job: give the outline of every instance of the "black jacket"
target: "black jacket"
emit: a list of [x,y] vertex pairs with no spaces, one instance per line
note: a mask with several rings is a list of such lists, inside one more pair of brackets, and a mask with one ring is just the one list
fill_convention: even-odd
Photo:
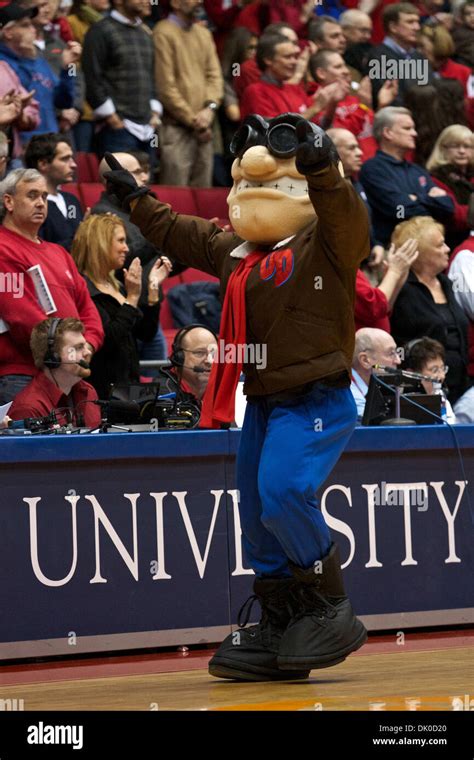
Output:
[[465,390],[467,377],[467,340],[468,320],[460,306],[456,302],[450,279],[444,274],[437,275],[447,299],[449,310],[456,324],[452,334],[448,336],[448,329],[439,307],[434,301],[430,291],[417,277],[414,272],[410,271],[408,278],[395,303],[391,317],[392,334],[397,344],[401,346],[414,339],[426,336],[439,341],[446,349],[446,363],[450,368],[445,381],[449,389],[451,403],[455,402]]
[[[156,333],[159,319],[160,303],[152,306],[145,305],[138,309],[126,304],[121,305],[114,297],[99,291],[89,278],[85,277],[86,282],[89,292],[102,320],[105,335],[103,345],[92,358],[91,365],[92,374],[89,381],[95,388],[100,399],[109,399],[111,383],[139,382],[139,358],[136,340],[150,341]],[[125,290],[121,287],[122,295],[126,295]]]
[[67,208],[67,218],[65,218],[53,201],[48,200],[48,215],[39,232],[39,237],[46,241],[58,244],[70,252],[72,241],[77,229],[83,218],[81,207],[79,201],[73,194],[61,191],[60,194],[64,197]]
[[[383,73],[389,73],[394,61],[398,67],[400,61],[406,61],[403,55],[382,42],[374,48],[371,52],[368,64],[369,77],[371,78],[372,86],[373,103],[374,110],[377,110],[377,95],[387,78]],[[403,72],[404,76],[397,78],[399,87],[398,94],[390,105],[393,106],[404,106],[404,97],[407,90],[414,85],[419,84],[427,84],[433,81],[433,71],[426,57],[414,50],[410,55],[410,60],[416,62],[407,67]],[[421,79],[417,78],[418,72],[416,67],[422,65]],[[408,77],[409,73],[414,73],[415,77]]]

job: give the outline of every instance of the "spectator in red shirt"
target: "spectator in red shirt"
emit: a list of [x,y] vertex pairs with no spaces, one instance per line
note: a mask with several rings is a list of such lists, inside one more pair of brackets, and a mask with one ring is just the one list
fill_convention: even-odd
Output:
[[339,53],[343,56],[347,45],[346,38],[340,25],[335,19],[329,16],[323,15],[310,22],[308,36],[310,41],[314,42],[319,50],[331,50]]
[[[326,123],[332,123],[332,127],[346,129],[355,135],[363,152],[363,161],[373,157],[377,149],[377,144],[373,135],[373,129],[374,113],[371,107],[371,91],[370,82],[367,77],[363,79],[355,93],[350,91],[350,73],[342,56],[338,52],[327,50],[322,50],[310,59],[310,70],[314,79],[325,87],[337,83],[343,88],[342,95],[339,100],[332,99],[325,112],[326,118]],[[386,82],[379,92],[378,99],[379,107],[389,106],[398,93],[396,81],[392,80]]]
[[[423,26],[419,34],[418,48],[428,60],[431,65],[433,70],[440,76],[444,78],[451,78],[459,80],[463,86],[466,98],[473,96],[474,78],[470,67],[456,62],[451,57],[455,51],[455,47],[452,36],[444,26],[439,25],[437,26]],[[474,31],[472,35],[474,45]]]
[[35,169],[19,169],[10,173],[0,184],[0,199],[4,217],[0,232],[0,270],[2,289],[0,304],[0,403],[6,403],[28,384],[34,374],[34,364],[29,345],[32,328],[45,318],[46,311],[57,317],[75,317],[84,323],[86,339],[92,350],[97,350],[102,344],[104,334],[100,317],[88,292],[87,287],[70,255],[59,245],[41,240],[37,234],[46,217],[48,192],[45,178]]
[[78,426],[94,427],[100,423],[101,415],[98,407],[93,404],[97,397],[95,390],[85,379],[91,374],[88,362],[93,354],[84,336],[84,324],[76,318],[53,319],[48,318],[36,325],[31,332],[30,345],[34,363],[38,370],[37,374],[25,388],[16,396],[9,413],[11,420],[44,417],[54,411],[58,424],[72,423]]
[[[260,80],[261,75],[261,71],[257,63],[255,54],[250,59],[243,62],[239,71],[239,75],[234,78],[233,86],[240,100],[245,89],[251,84]],[[271,35],[278,34],[283,36],[295,44],[298,44],[298,37],[296,33],[292,28],[282,22],[269,25],[265,28],[261,38]],[[222,58],[223,68],[225,73],[225,65],[228,58],[229,47],[227,46]],[[300,83],[302,76],[299,81],[294,83]],[[301,62],[301,55],[299,60]]]
[[317,92],[314,96],[309,96],[301,85],[288,82],[296,75],[300,53],[299,47],[281,35],[265,36],[259,40],[257,48],[257,62],[262,74],[260,81],[248,86],[243,93],[240,105],[242,119],[253,113],[257,113],[264,117],[271,118],[286,112],[299,113],[305,118],[317,122],[316,116],[323,108],[327,100],[324,93]]

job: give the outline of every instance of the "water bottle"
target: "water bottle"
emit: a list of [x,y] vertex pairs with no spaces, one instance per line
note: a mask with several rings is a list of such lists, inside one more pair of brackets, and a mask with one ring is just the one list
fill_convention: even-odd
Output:
[[433,381],[433,391],[435,395],[441,395],[441,415],[443,422],[447,422],[447,412],[446,397],[444,391],[442,387],[442,383],[438,381]]

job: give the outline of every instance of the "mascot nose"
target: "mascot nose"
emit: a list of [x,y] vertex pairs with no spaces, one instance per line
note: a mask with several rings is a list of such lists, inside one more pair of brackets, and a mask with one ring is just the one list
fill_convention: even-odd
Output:
[[245,152],[240,162],[240,167],[245,174],[249,176],[255,176],[260,177],[275,172],[278,168],[278,160],[274,158],[264,146],[254,146]]

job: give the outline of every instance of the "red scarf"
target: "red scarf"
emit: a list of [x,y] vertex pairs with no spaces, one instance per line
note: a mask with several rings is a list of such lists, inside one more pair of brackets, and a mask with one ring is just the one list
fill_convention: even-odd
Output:
[[[242,369],[242,362],[229,363],[214,361],[212,366],[207,388],[203,398],[200,427],[219,429],[222,423],[232,424],[235,416],[235,393]],[[246,282],[254,265],[269,253],[256,251],[247,255],[238,265],[229,277],[223,306],[220,330],[220,339],[224,341],[224,346],[231,344],[239,346],[246,343],[246,316],[245,293]],[[237,350],[237,357],[242,353]]]

